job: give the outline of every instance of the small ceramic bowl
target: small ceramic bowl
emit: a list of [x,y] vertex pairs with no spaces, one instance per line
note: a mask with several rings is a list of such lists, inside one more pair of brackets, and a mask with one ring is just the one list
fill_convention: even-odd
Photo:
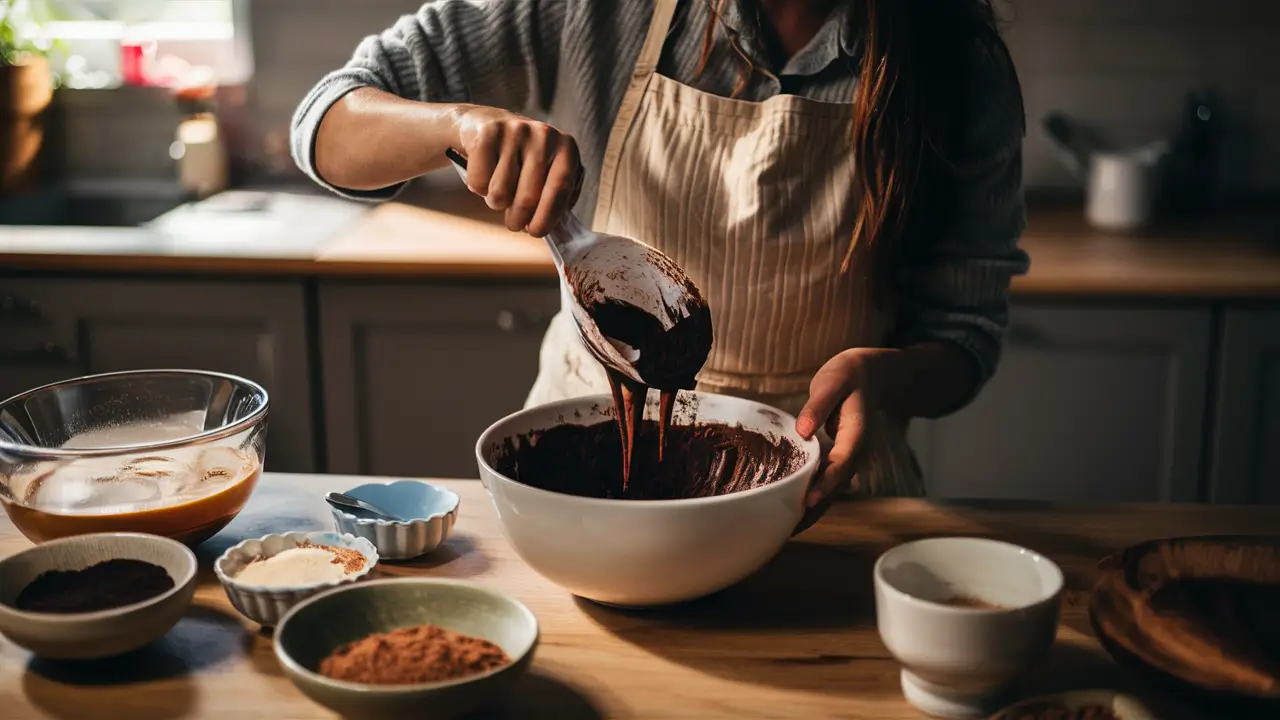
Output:
[[382,560],[403,560],[418,557],[439,547],[447,538],[456,521],[459,507],[459,497],[452,491],[420,481],[406,480],[387,484],[371,483],[348,490],[344,493],[373,505],[397,517],[397,522],[363,517],[331,507],[337,531],[368,539],[377,549]]
[[985,718],[998,708],[1011,684],[1025,671],[1045,659],[1056,635],[1064,579],[1061,570],[1051,561],[1028,549],[989,539],[953,537],[928,539],[903,544],[883,554],[875,564],[874,579],[878,631],[887,648],[902,663],[901,682],[906,700],[929,715],[946,718]]
[[[352,583],[368,575],[379,560],[378,550],[367,540],[349,535],[321,531],[317,532],[297,532],[267,535],[257,539],[246,540],[230,548],[214,564],[215,572],[233,606],[246,617],[264,626],[274,626],[293,606],[314,595],[341,585]],[[303,586],[271,587],[243,584],[234,578],[246,566],[258,558],[268,558],[304,543],[354,549],[366,558],[365,566],[357,572],[339,579]]]
[[[191,550],[177,541],[157,536],[133,533],[103,533],[77,536],[46,542],[0,561],[0,631],[16,644],[47,658],[63,660],[89,660],[119,655],[141,647],[166,634],[179,620],[191,602],[196,587],[197,561]],[[23,611],[13,607],[17,597],[33,581],[44,572],[81,570],[114,559],[140,560],[162,567],[174,582],[174,588],[152,598],[127,606],[94,612],[63,614]]]
[[1073,712],[1092,707],[1102,707],[1120,720],[1157,720],[1146,706],[1134,697],[1108,690],[1084,690],[1042,696],[1019,702],[1002,710],[991,718],[991,720],[1018,720],[1061,709]]
[[[500,699],[532,662],[539,635],[537,619],[525,605],[510,596],[476,584],[457,580],[411,578],[374,581],[332,590],[299,604],[283,618],[274,635],[274,651],[284,670],[299,690],[316,702],[345,717],[385,718],[390,717],[412,717],[427,720],[456,717]],[[410,685],[370,685],[330,679],[318,673],[320,662],[339,646],[374,634],[417,625],[434,625],[493,642],[504,650],[513,662],[496,670],[449,681]]]

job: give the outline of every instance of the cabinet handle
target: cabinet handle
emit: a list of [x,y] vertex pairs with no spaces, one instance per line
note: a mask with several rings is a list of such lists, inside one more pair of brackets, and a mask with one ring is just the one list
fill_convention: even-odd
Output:
[[32,347],[13,350],[0,350],[0,363],[62,362],[70,359],[69,353],[62,347],[53,343],[46,342]]
[[496,324],[503,332],[528,331],[541,331],[546,329],[553,314],[545,311],[537,310],[518,313],[510,310],[502,310],[497,313]]
[[39,305],[34,301],[25,300],[11,295],[0,295],[0,318],[21,319],[25,320],[39,318],[41,314]]

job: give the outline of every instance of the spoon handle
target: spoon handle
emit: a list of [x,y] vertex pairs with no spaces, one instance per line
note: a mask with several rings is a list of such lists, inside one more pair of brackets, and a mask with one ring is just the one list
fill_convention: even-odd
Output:
[[343,493],[335,492],[330,492],[325,495],[325,499],[330,505],[347,511],[356,510],[385,520],[394,521],[399,520],[394,515],[376,506]]

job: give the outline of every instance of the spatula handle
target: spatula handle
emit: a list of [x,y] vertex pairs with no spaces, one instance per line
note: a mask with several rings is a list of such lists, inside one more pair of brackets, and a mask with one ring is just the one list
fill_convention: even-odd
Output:
[[458,174],[465,182],[466,178],[467,164],[466,158],[453,148],[446,148],[445,153],[446,157],[450,160]]
[[[552,229],[544,239],[552,249],[557,265],[562,267],[566,252],[577,250],[590,242],[593,232],[571,212],[566,212],[557,226]],[[458,151],[451,147],[445,149],[445,154],[461,178],[465,183],[467,172],[467,159]],[[580,173],[578,183],[582,181],[582,173]]]

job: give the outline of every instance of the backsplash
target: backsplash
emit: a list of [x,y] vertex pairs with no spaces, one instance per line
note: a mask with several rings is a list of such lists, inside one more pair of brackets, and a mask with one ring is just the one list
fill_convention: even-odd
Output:
[[[1026,144],[1026,184],[1030,189],[1072,187],[1076,183],[1060,168],[1039,125],[1049,110],[1059,110],[1102,131],[1105,137],[1122,144],[1144,142],[1168,133],[1176,121],[1184,95],[1193,88],[1211,85],[1221,93],[1233,151],[1233,185],[1238,191],[1280,191],[1280,53],[1274,50],[1280,31],[1280,2],[1269,0],[1001,0],[1007,36],[1020,72],[1030,127]],[[250,3],[256,75],[242,104],[224,103],[235,116],[237,178],[259,179],[296,176],[287,157],[287,126],[297,101],[326,72],[344,63],[361,37],[388,26],[398,15],[416,10],[420,0],[259,0]],[[72,177],[115,175],[163,177],[172,171],[167,151],[177,113],[161,94],[125,90],[79,92],[64,101],[67,136],[65,165]]]
[[1025,147],[1025,179],[1029,189],[1076,185],[1054,158],[1039,124],[1045,113],[1055,109],[1096,127],[1112,142],[1139,144],[1168,134],[1174,126],[1186,92],[1200,86],[1212,86],[1221,94],[1231,150],[1233,187],[1240,192],[1280,191],[1280,53],[1275,49],[1280,30],[1280,3],[1272,0],[1014,0],[1003,8],[1009,22],[1006,34],[1018,67],[1030,126]]

